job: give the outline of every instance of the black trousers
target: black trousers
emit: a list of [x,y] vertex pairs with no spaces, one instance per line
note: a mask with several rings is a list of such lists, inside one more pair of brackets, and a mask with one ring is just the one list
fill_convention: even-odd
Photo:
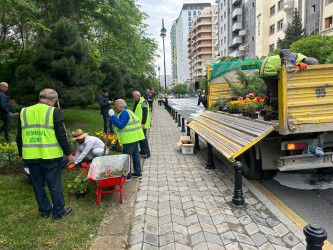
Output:
[[3,126],[0,127],[0,133],[4,131],[5,139],[8,141],[10,141],[10,135],[9,137],[10,131],[10,127],[12,122],[12,118],[6,114],[2,112],[0,112],[0,117],[3,122]]

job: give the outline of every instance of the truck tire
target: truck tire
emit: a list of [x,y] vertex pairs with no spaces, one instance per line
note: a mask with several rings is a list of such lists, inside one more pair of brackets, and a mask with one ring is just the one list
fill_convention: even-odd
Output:
[[327,168],[319,168],[318,171],[323,174],[330,174],[328,175],[333,174],[333,167],[329,167]]
[[241,155],[239,156],[239,160],[243,165],[243,176],[250,180],[254,180],[261,179],[263,173],[261,165],[261,160],[257,160],[255,156],[255,152],[254,148],[250,148]]

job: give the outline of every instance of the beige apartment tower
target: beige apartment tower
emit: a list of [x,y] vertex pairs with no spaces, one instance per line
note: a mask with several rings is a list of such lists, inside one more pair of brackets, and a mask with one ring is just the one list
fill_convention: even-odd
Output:
[[216,6],[210,6],[204,8],[197,17],[192,20],[192,26],[188,38],[188,54],[190,73],[190,79],[192,83],[197,80],[205,76],[206,72],[206,67],[207,63],[211,63],[215,56],[215,41],[217,38],[215,34],[215,23],[214,19],[216,18],[215,10]]

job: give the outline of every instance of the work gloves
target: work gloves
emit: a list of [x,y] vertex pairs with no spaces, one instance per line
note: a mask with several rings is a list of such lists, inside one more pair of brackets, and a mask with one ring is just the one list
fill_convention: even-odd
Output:
[[108,113],[110,117],[115,114],[113,109],[110,109]]
[[301,63],[297,63],[296,66],[299,66],[300,70],[305,70],[307,68],[307,64],[305,63],[299,62]]

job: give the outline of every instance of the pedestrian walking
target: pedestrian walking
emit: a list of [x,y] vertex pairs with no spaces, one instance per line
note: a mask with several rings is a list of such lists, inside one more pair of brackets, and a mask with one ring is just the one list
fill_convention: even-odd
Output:
[[144,95],[143,94],[144,99],[148,102],[150,110],[150,112],[152,112],[153,106],[153,98],[151,93],[149,89],[146,89],[146,91]]
[[162,96],[160,93],[158,96],[158,105],[161,106],[162,106]]
[[147,129],[150,128],[150,115],[148,102],[142,97],[141,96],[140,92],[136,91],[134,91],[132,95],[135,102],[134,106],[133,111],[138,117],[141,122],[141,125],[144,133],[145,139],[143,139],[140,143],[140,149],[141,149],[140,153],[142,158],[149,158],[150,156],[150,150],[147,138]]
[[[133,165],[134,171],[133,176],[141,178],[142,176],[141,168],[140,155],[138,149],[138,143],[145,138],[141,125],[139,118],[131,111],[127,107],[126,102],[122,99],[118,99],[115,103],[115,110],[117,114],[115,116],[114,110],[110,108],[109,114],[111,118],[110,119],[115,128],[116,133],[119,140],[123,145],[123,149],[122,154],[128,154],[132,157],[133,161]],[[131,170],[127,177],[127,181],[131,180]]]
[[[104,132],[107,133],[107,130],[109,118],[108,112],[111,108],[111,104],[114,102],[108,99],[109,91],[106,87],[102,90],[102,94],[99,97],[98,101],[101,108],[101,113],[103,117],[104,125]],[[114,131],[111,124],[110,125],[110,133],[114,133]]]
[[[17,138],[17,143],[19,155],[24,161],[24,165],[28,167],[30,174],[40,214],[44,218],[48,218],[51,212],[54,220],[59,219],[71,213],[72,207],[64,208],[65,204],[63,193],[62,180],[62,168],[61,163],[64,153],[67,157],[70,164],[74,161],[64,127],[63,117],[60,109],[53,107],[56,102],[58,95],[56,91],[52,89],[43,89],[39,95],[39,102],[35,105],[28,107],[22,109],[19,120]],[[51,196],[53,205],[50,202],[46,194],[45,187],[45,181],[47,181],[47,185]]]
[[3,130],[4,131],[5,138],[7,142],[11,140],[10,135],[10,127],[12,124],[12,116],[13,106],[9,98],[5,93],[7,92],[9,85],[5,82],[1,82],[0,85],[0,118],[3,122],[3,126],[0,127],[0,134]]

